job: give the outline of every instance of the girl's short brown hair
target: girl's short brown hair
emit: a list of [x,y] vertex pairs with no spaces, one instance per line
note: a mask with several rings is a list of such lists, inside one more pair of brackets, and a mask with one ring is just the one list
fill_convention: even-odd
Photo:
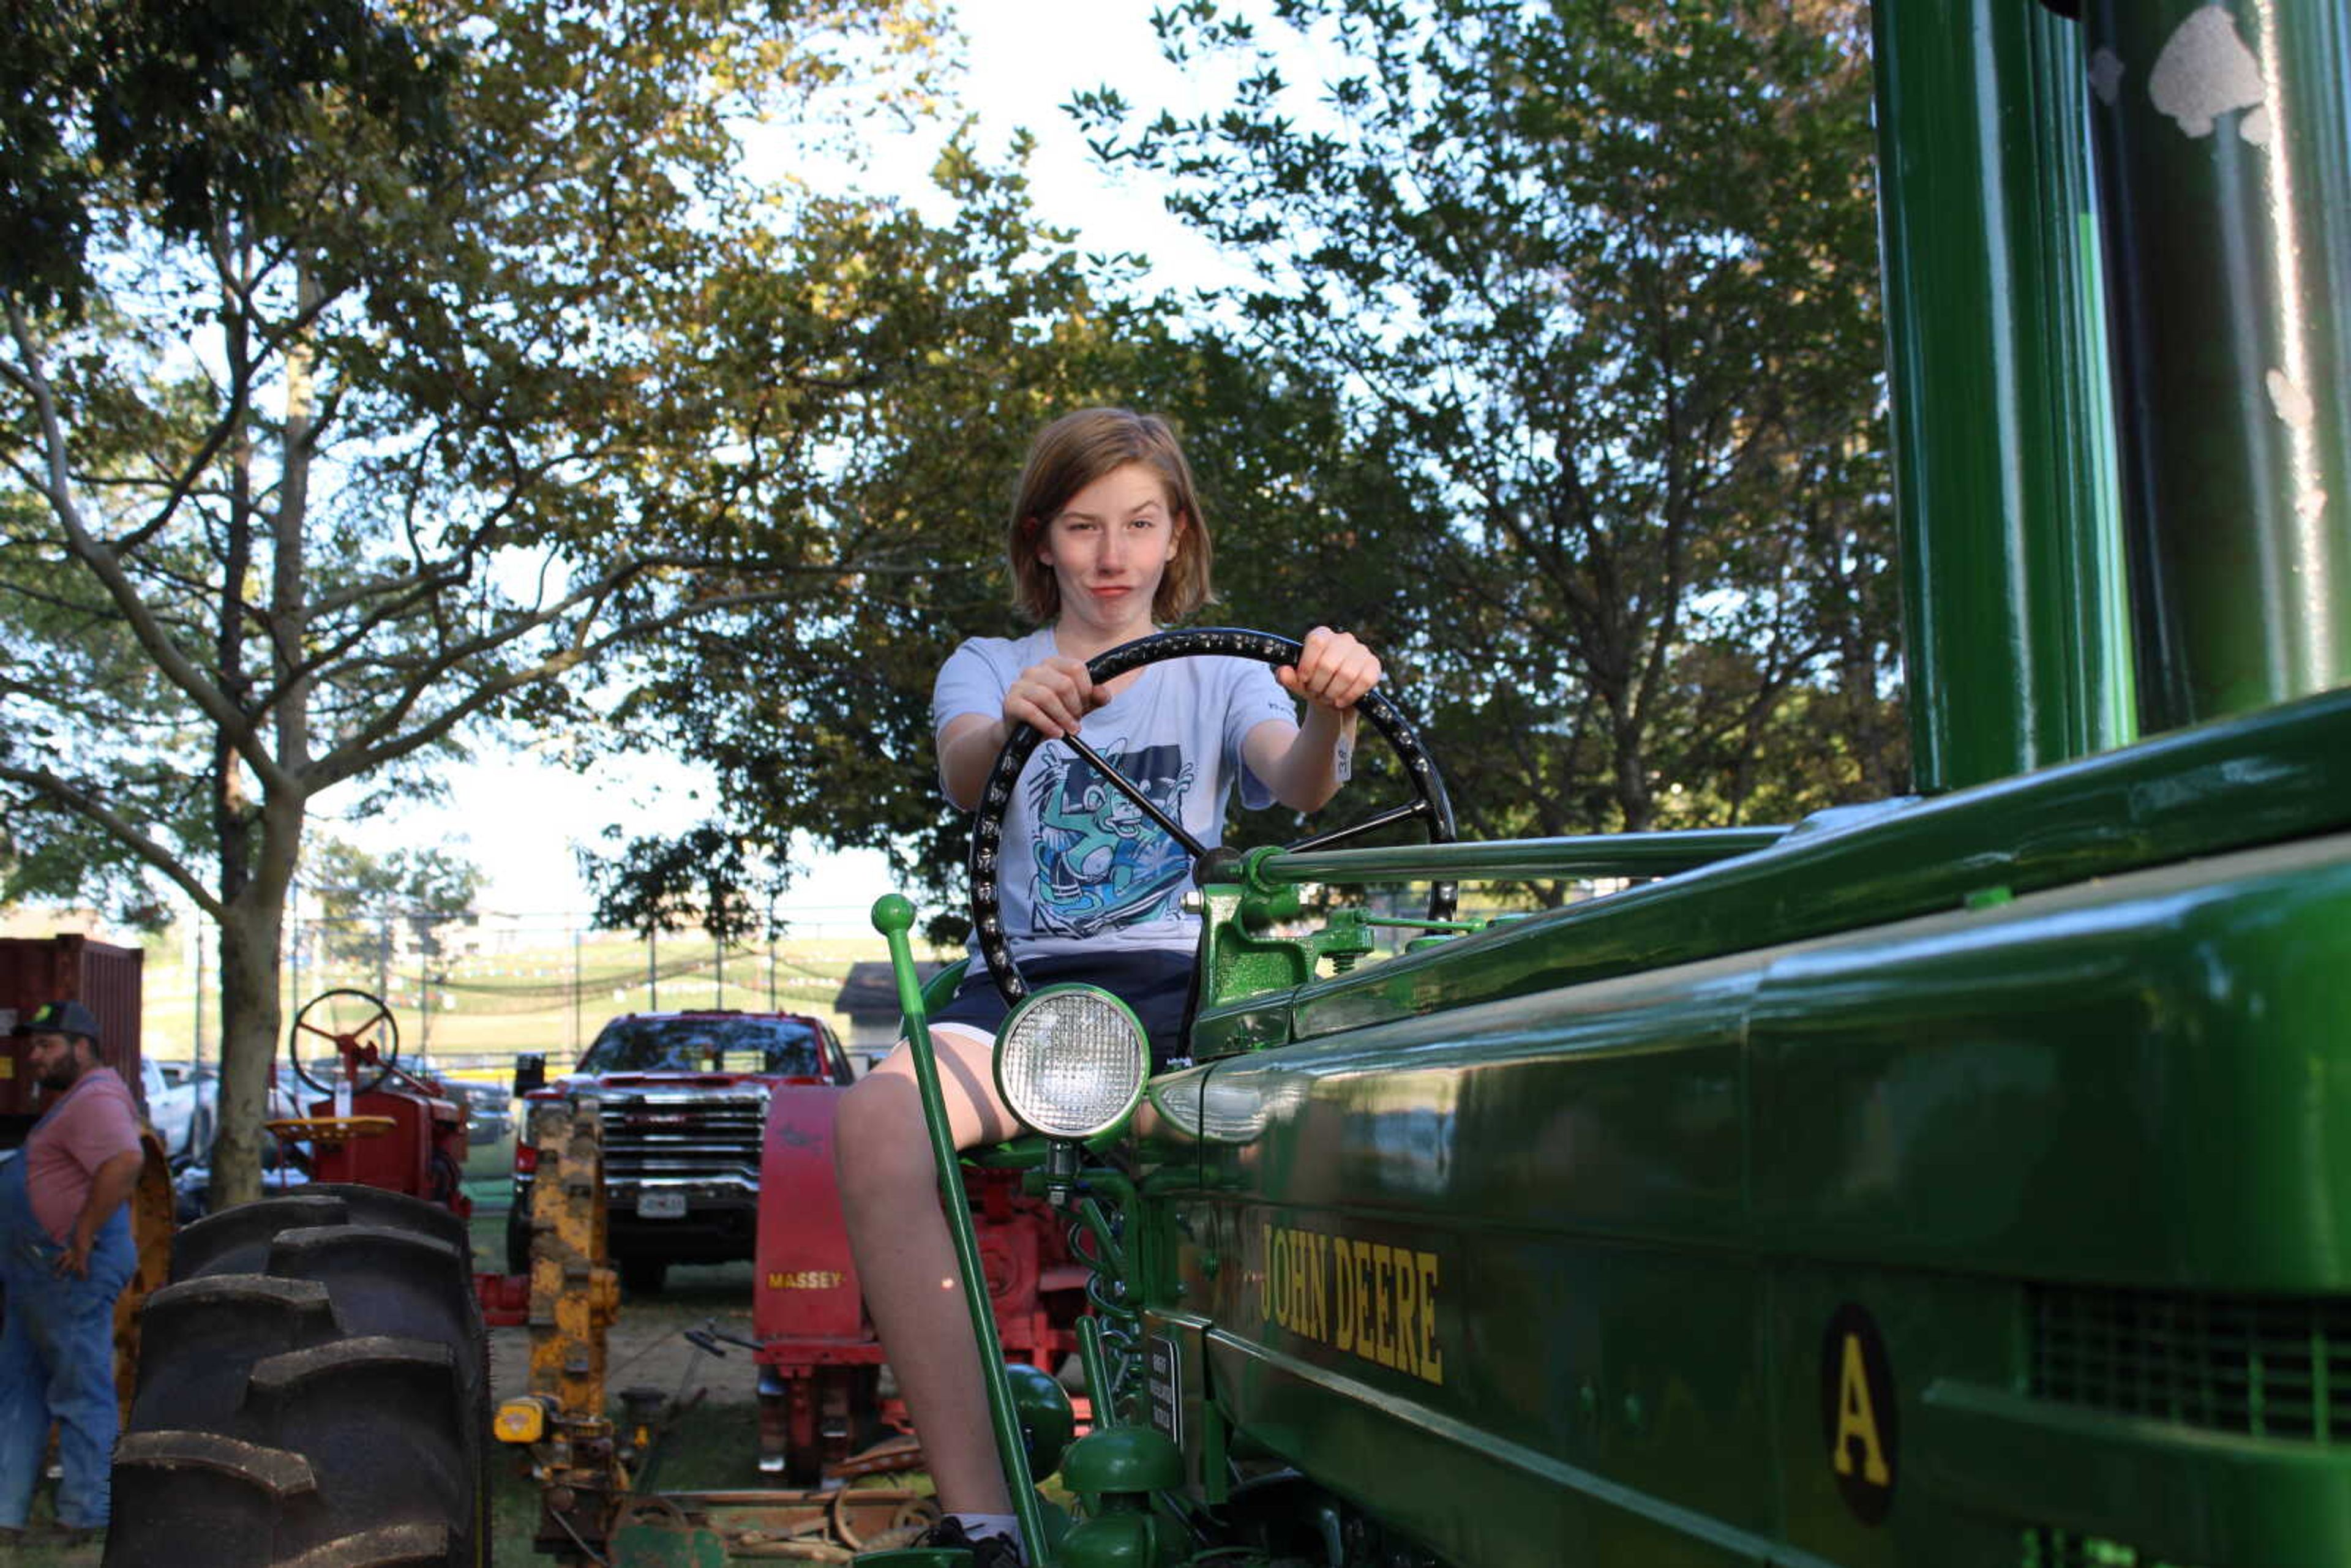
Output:
[[1007,540],[1015,607],[1038,623],[1058,616],[1061,597],[1052,570],[1039,558],[1039,537],[1077,493],[1107,474],[1134,463],[1152,468],[1162,479],[1180,544],[1155,592],[1152,615],[1162,624],[1179,621],[1216,598],[1211,580],[1211,546],[1190,470],[1173,429],[1160,417],[1116,408],[1092,408],[1064,415],[1040,431],[1032,443],[1014,503]]

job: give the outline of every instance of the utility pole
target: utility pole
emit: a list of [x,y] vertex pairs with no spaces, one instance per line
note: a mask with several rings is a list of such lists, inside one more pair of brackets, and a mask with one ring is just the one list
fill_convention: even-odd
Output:
[[423,923],[429,916],[413,921],[418,936],[419,961],[419,1035],[418,1054],[420,1061],[428,1060],[432,1009],[432,962],[436,945],[430,925]]
[[582,953],[583,933],[576,925],[573,930],[574,960],[572,984],[571,1050],[575,1061],[580,1050],[582,999]]
[[713,1006],[714,1010],[723,1010],[725,1006],[724,985],[725,941],[714,932],[713,938],[715,960]]
[[[193,1036],[192,1045],[191,1081],[199,1082],[204,1057],[205,965],[206,949],[204,915],[199,911],[193,915],[194,955]],[[197,1099],[201,1104],[201,1089]]]
[[298,1009],[299,967],[300,963],[299,942],[300,932],[298,912],[299,882],[296,880],[288,883],[286,921],[281,949],[284,955],[287,977],[287,998],[285,1016],[289,1025],[293,1016]]
[[777,998],[777,957],[775,938],[771,933],[767,945],[768,972],[768,1009],[770,1013],[778,1011]]
[[657,929],[649,927],[646,935],[647,947],[648,1002],[647,1010],[653,1013],[659,1011],[657,959],[658,939]]

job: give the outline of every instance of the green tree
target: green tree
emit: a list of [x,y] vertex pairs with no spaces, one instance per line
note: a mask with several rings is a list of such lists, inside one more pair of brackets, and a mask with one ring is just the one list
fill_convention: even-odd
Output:
[[[1318,621],[1350,626],[1380,646],[1451,774],[1466,827],[1487,835],[1569,832],[1782,816],[1897,786],[1900,729],[1889,709],[1894,577],[1879,400],[1865,44],[1852,5],[1569,1],[1539,13],[1482,0],[1395,6],[1302,0],[1276,6],[1273,24],[1311,33],[1341,65],[1316,107],[1299,108],[1252,25],[1200,4],[1162,15],[1168,52],[1201,77],[1238,59],[1243,82],[1231,107],[1188,121],[1135,112],[1107,89],[1076,104],[1104,157],[1164,177],[1176,210],[1254,264],[1262,286],[1201,319],[1097,277],[1097,305],[941,356],[923,391],[871,429],[843,497],[862,523],[924,542],[932,573],[872,584],[834,617],[785,617],[756,607],[684,633],[686,656],[632,698],[643,727],[682,738],[721,779],[712,833],[774,844],[789,830],[891,851],[896,875],[955,910],[964,829],[938,795],[928,739],[929,681],[957,639],[1020,631],[1003,605],[1000,513],[1028,434],[1051,415],[1096,401],[1164,411],[1182,427],[1215,523],[1225,601],[1203,617],[1294,631]],[[1240,833],[1286,836],[1296,824],[1269,821]]]
[[[1022,634],[1002,568],[1007,512],[1029,437],[1051,418],[1083,405],[1115,402],[1167,414],[1183,434],[1211,522],[1224,600],[1196,618],[1203,623],[1260,624],[1297,635],[1317,621],[1350,626],[1384,646],[1408,647],[1423,611],[1405,554],[1423,535],[1423,501],[1389,464],[1351,443],[1340,406],[1319,382],[1293,381],[1218,334],[1185,324],[1167,302],[1136,300],[1123,268],[1088,278],[1062,314],[1003,317],[998,332],[943,343],[925,378],[874,415],[836,493],[843,537],[895,540],[930,565],[923,570],[862,580],[825,615],[797,606],[747,606],[680,631],[653,674],[630,694],[617,732],[694,756],[718,781],[711,821],[674,840],[633,840],[611,855],[582,857],[605,923],[637,928],[700,920],[707,910],[747,924],[791,874],[781,854],[748,855],[746,845],[782,846],[795,831],[825,843],[885,851],[893,883],[924,899],[935,938],[960,938],[967,821],[948,807],[937,783],[928,708],[935,674],[965,637]],[[1271,821],[1249,830],[1265,837],[1294,832],[1295,821]]]
[[[1041,297],[1016,287],[1029,246],[1017,189],[957,152],[941,172],[963,214],[938,230],[888,204],[745,175],[743,132],[764,121],[810,159],[838,161],[863,115],[921,109],[935,24],[924,0],[465,7],[430,1],[392,13],[366,5],[246,6],[235,24],[153,3],[33,7],[0,185],[9,232],[39,239],[0,273],[9,335],[0,364],[0,634],[9,653],[0,766],[7,873],[21,893],[169,883],[218,925],[225,1052],[219,1197],[255,1192],[265,1078],[280,1021],[277,967],[286,902],[313,801],[340,788],[359,812],[433,785],[436,764],[501,724],[560,730],[599,720],[579,676],[664,670],[669,634],[705,617],[910,574],[920,540],[840,533],[820,500],[876,406],[969,316],[991,321]],[[973,265],[961,247],[983,231],[997,246]]]
[[603,929],[632,930],[645,936],[696,925],[722,945],[738,941],[773,925],[758,901],[762,892],[779,892],[789,880],[790,867],[764,853],[747,833],[706,822],[674,837],[626,835],[617,824],[606,829],[605,839],[620,847],[608,856],[585,847],[580,852],[580,868],[597,892],[596,925]]
[[[1244,342],[1343,403],[1352,449],[1383,453],[1428,497],[1418,538],[1396,533],[1426,607],[1426,640],[1413,650],[1466,822],[1485,834],[1651,828],[1803,808],[1894,787],[1900,734],[1883,695],[1894,654],[1890,504],[1880,405],[1865,30],[1846,0],[1566,0],[1534,9],[1503,0],[1274,0],[1270,16],[1242,16],[1196,0],[1158,16],[1165,53],[1195,75],[1238,74],[1230,106],[1190,119],[1137,110],[1107,87],[1074,106],[1103,159],[1162,175],[1173,210],[1250,261],[1259,284],[1238,303]],[[1285,80],[1268,31],[1306,36],[1334,66],[1311,99]]]
[[314,837],[305,852],[300,882],[313,896],[319,949],[329,960],[375,967],[388,974],[398,937],[402,936],[428,958],[440,953],[439,927],[473,914],[485,880],[480,866],[452,846],[402,847],[379,856],[339,840]]
[[793,873],[788,849],[796,831],[826,844],[884,849],[898,881],[937,889],[961,853],[960,825],[946,814],[928,758],[926,708],[933,673],[957,639],[1013,625],[996,563],[1005,507],[1029,434],[1055,413],[1120,395],[1167,340],[1160,311],[1118,302],[1130,261],[1078,255],[1066,234],[1038,229],[1029,219],[1020,144],[1010,170],[984,170],[961,145],[950,146],[938,175],[965,198],[955,224],[928,229],[908,218],[865,246],[935,308],[906,311],[888,395],[866,397],[832,450],[825,486],[807,495],[810,526],[835,541],[843,570],[791,602],[745,601],[697,620],[631,666],[629,688],[580,762],[590,767],[606,747],[687,757],[709,768],[718,782],[710,820],[672,839],[610,835],[611,850],[584,849],[580,867],[597,894],[600,924],[643,931],[696,924],[730,937],[758,927]]

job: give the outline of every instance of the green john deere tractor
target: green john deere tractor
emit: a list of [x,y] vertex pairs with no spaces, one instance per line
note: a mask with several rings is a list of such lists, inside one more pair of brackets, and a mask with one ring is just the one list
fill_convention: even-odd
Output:
[[[1068,1203],[1093,1277],[1081,1345],[1099,1427],[1056,1454],[1049,1379],[994,1379],[996,1437],[1040,1563],[1480,1568],[2341,1568],[2351,1557],[2351,22],[2342,0],[2079,0],[1878,1],[1876,16],[1884,238],[1917,795],[1774,829],[1499,843],[1453,843],[1444,783],[1398,710],[1369,704],[1413,790],[1373,821],[1424,823],[1427,845],[1349,849],[1346,838],[1200,860],[1201,984],[1185,1067],[1153,1077],[1116,1004],[1081,987],[1028,992],[1000,945],[987,852],[1033,736],[1014,737],[975,830],[975,924],[1019,1008],[1002,1036],[998,1080],[1040,1135],[988,1154]],[[422,1221],[336,1194],[296,1200],[186,1260],[201,1368],[153,1357],[121,1462],[114,1563],[481,1563],[475,1361]],[[695,1524],[712,1496],[629,1500],[581,1560],[629,1564],[632,1528],[678,1561],[838,1557],[835,1546]],[[1640,878],[1632,890],[1492,927],[1453,918],[1463,881]],[[1426,890],[1402,952],[1374,959],[1373,919],[1349,909],[1299,935],[1299,891],[1402,881]],[[960,1184],[939,1118],[903,899],[881,902],[946,1186]],[[1279,638],[1187,630],[1103,654],[1094,677],[1189,652],[1282,659]],[[955,1552],[868,1553],[869,1568],[954,1568]],[[949,1193],[967,1281],[980,1277],[964,1201]],[[1031,1487],[1057,1465],[1073,1521]],[[969,1293],[978,1344],[995,1346],[986,1292]]]
[[[1007,746],[974,828],[974,918],[991,967],[1019,1005],[999,1042],[998,1082],[1040,1138],[1009,1151],[1073,1207],[1096,1278],[1084,1359],[1103,1425],[1061,1459],[1074,1524],[1038,1504],[1009,1390],[998,1389],[998,1441],[1040,1558],[1068,1568],[1176,1563],[1646,1568],[1763,1563],[1936,1568],[2332,1568],[2351,1562],[2351,16],[2339,0],[2085,0],[2079,19],[2033,0],[1880,0],[1876,16],[1886,258],[1918,795],[1773,829],[1514,842],[1453,843],[1444,785],[1398,712],[1373,704],[1414,792],[1373,822],[1424,821],[1426,847],[1343,848],[1344,838],[1198,859],[1202,979],[1186,1066],[1155,1077],[1118,1008],[1081,986],[1027,992],[996,925],[991,851],[1033,733]],[[1492,928],[1450,919],[1458,882],[1584,876],[1648,879],[1628,891]],[[1360,909],[1298,936],[1299,891],[1406,881],[1428,889],[1405,950],[1376,962]],[[1103,654],[1094,678],[1189,653],[1286,659],[1280,638],[1186,630]],[[903,900],[883,900],[912,1036],[924,1040]],[[953,1553],[863,1558],[945,1568]]]

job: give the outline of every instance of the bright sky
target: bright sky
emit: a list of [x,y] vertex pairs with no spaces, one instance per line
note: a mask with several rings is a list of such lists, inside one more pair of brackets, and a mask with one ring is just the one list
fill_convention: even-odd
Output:
[[[961,91],[965,107],[978,118],[977,146],[993,160],[1023,125],[1039,140],[1031,165],[1032,191],[1042,217],[1077,232],[1087,248],[1143,251],[1153,259],[1155,281],[1189,287],[1239,277],[1212,247],[1166,214],[1156,195],[1130,178],[1111,179],[1100,172],[1061,107],[1073,92],[1109,81],[1137,104],[1182,106],[1207,89],[1161,59],[1143,0],[964,0],[958,14],[968,42]],[[707,787],[688,769],[643,760],[583,777],[525,751],[480,758],[452,772],[447,805],[413,810],[392,821],[350,827],[322,821],[318,826],[375,850],[456,840],[487,874],[486,910],[547,916],[586,912],[590,900],[577,874],[573,845],[597,840],[607,823],[620,821],[632,834],[680,831],[700,819]],[[878,852],[814,856],[803,844],[795,857],[804,871],[783,905],[796,930],[810,936],[862,933],[872,900],[890,889]],[[871,183],[918,202],[928,197],[927,172],[944,132],[927,128],[919,136],[877,151]]]

